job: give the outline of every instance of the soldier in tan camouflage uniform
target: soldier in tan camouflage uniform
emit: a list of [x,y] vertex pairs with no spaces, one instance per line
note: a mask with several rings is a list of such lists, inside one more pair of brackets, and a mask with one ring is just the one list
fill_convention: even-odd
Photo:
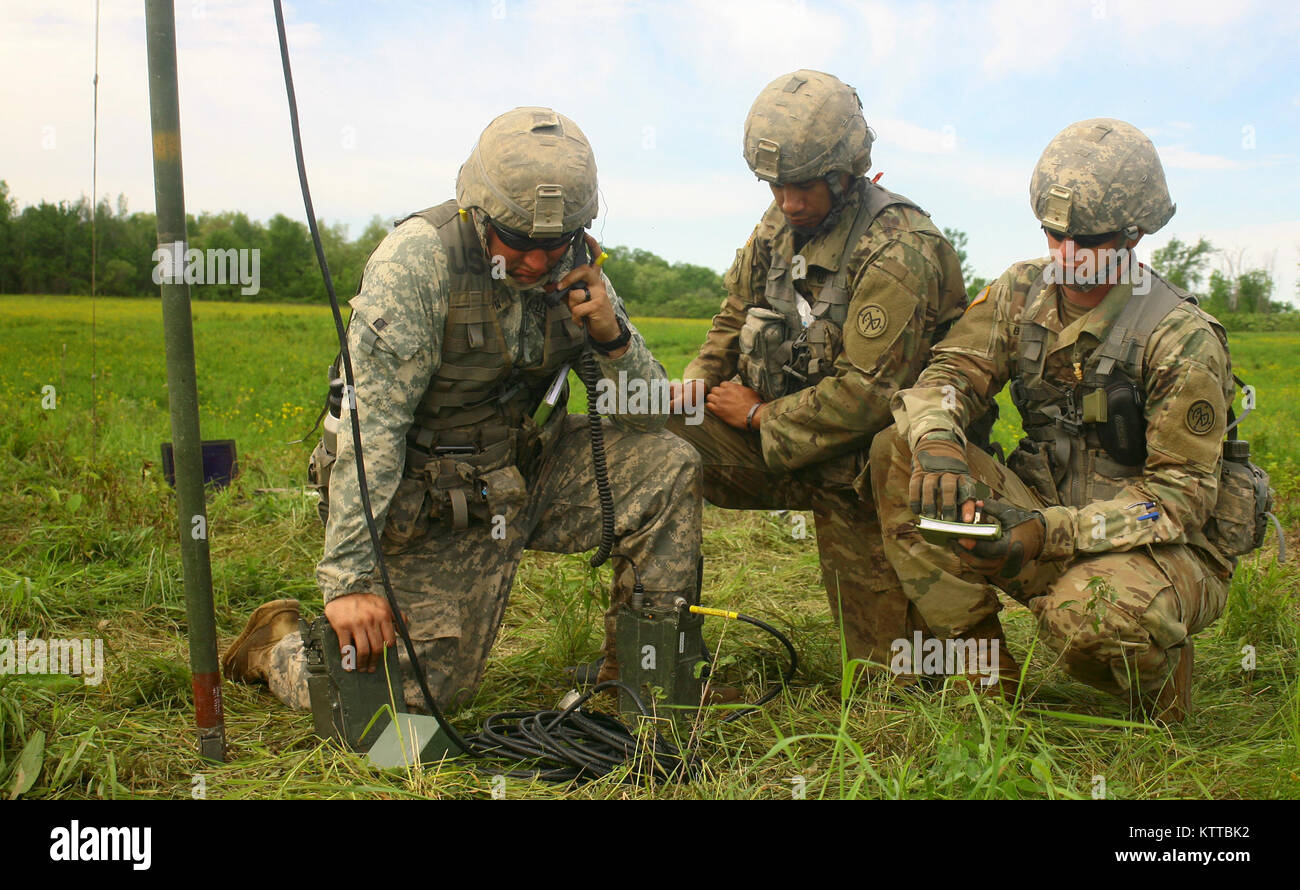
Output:
[[687,367],[673,403],[708,406],[702,423],[694,425],[675,415],[668,428],[692,443],[703,457],[705,497],[715,505],[735,509],[811,509],[814,513],[823,580],[832,612],[842,623],[848,656],[887,664],[890,642],[921,627],[881,549],[881,529],[871,502],[859,499],[851,489],[874,436],[892,423],[889,398],[916,379],[943,330],[960,315],[966,301],[959,261],[952,247],[919,206],[866,180],[872,140],[856,91],[829,74],[803,69],[776,79],[757,96],[745,125],[744,156],[757,177],[769,184],[775,199],[725,277],[728,294],[698,355]]
[[[1031,204],[1046,233],[1052,257],[1015,264],[974,300],[913,387],[894,396],[896,427],[873,444],[868,481],[884,524],[886,553],[915,605],[938,637],[1002,641],[997,588],[1030,607],[1042,635],[1070,675],[1170,721],[1181,719],[1189,705],[1193,634],[1211,624],[1224,609],[1235,552],[1215,534],[1212,518],[1232,509],[1218,498],[1223,435],[1234,387],[1223,329],[1194,302],[1132,259],[1129,252],[1143,234],[1159,230],[1174,213],[1158,154],[1140,130],[1118,120],[1098,119],[1077,123],[1060,132],[1041,156],[1031,182]],[[986,410],[1008,381],[1027,435],[1004,465],[967,443],[963,428]],[[927,543],[916,528],[917,514],[970,522],[978,510],[1002,526],[1001,540]],[[1000,682],[1014,687],[1016,664],[1003,653]]]
[[[392,584],[436,701],[445,706],[476,689],[524,549],[574,554],[598,545],[601,525],[586,416],[565,416],[564,399],[539,428],[533,413],[558,372],[592,347],[604,378],[666,382],[664,372],[632,325],[612,285],[594,264],[573,268],[579,239],[597,212],[596,167],[588,141],[573,121],[546,108],[520,108],[498,117],[485,131],[457,178],[457,199],[406,218],[370,256],[348,328],[367,482]],[[696,603],[701,498],[698,456],[663,428],[665,416],[620,414],[602,423],[616,515],[614,551],[634,561],[651,603],[680,596]],[[378,576],[359,493],[348,409],[345,404],[335,458],[324,441],[313,456],[312,474],[329,496],[325,551],[316,571],[328,618],[343,646],[354,645],[360,669],[374,670],[385,646],[395,645],[393,619]],[[289,632],[297,602],[282,601],[261,607],[223,661],[231,679],[267,679],[277,696],[296,707],[306,707],[306,671],[299,633]],[[617,559],[608,629],[615,606],[631,593],[633,576],[626,560]],[[408,705],[424,706],[404,647],[400,648]],[[600,680],[615,678],[619,669],[609,644]],[[545,294],[577,283],[564,302],[549,306]]]

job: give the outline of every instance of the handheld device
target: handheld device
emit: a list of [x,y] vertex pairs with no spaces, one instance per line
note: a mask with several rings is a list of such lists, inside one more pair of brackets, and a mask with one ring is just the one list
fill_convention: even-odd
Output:
[[968,523],[922,517],[918,517],[917,525],[923,539],[931,543],[942,545],[953,539],[966,538],[989,540],[1001,539],[1002,529],[998,523]]

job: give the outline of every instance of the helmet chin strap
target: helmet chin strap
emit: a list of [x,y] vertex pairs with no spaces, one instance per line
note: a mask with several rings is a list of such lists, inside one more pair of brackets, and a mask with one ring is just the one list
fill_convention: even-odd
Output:
[[[1088,293],[1105,284],[1115,285],[1121,282],[1128,273],[1133,259],[1133,252],[1128,243],[1139,236],[1140,230],[1135,224],[1124,228],[1121,233],[1125,246],[1113,250],[1112,254],[1108,259],[1104,270],[1100,268],[1094,269],[1090,276],[1084,277],[1075,272],[1072,281],[1069,285],[1071,289],[1081,293]],[[1057,271],[1063,273],[1063,267]]]
[[829,232],[835,227],[847,203],[847,197],[851,192],[858,179],[851,177],[849,189],[845,189],[842,182],[843,171],[833,171],[822,178],[827,185],[831,195],[832,205],[826,216],[816,226],[790,226],[798,235],[810,238]]
[[1104,270],[1099,268],[1095,270],[1090,280],[1085,280],[1081,282],[1076,278],[1076,282],[1073,286],[1080,291],[1089,292],[1105,284],[1115,285],[1119,283],[1127,272],[1132,256],[1132,250],[1126,246],[1114,251],[1113,255],[1109,257]]

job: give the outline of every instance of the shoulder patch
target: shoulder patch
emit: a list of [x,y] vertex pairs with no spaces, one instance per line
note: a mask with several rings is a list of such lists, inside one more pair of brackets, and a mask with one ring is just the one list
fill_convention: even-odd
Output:
[[991,285],[986,285],[977,295],[967,308],[966,311],[983,302],[987,299],[991,289]]
[[1186,427],[1195,435],[1203,435],[1214,429],[1216,419],[1214,406],[1206,399],[1199,399],[1189,406],[1185,418]]
[[909,325],[922,323],[924,310],[921,300],[888,273],[869,275],[865,286],[859,290],[858,302],[852,303],[843,330],[843,349],[845,357],[859,370],[871,374],[885,353],[900,347],[898,342]]
[[882,335],[888,330],[889,322],[887,310],[879,304],[872,303],[866,305],[859,311],[856,322],[858,331],[864,338],[873,339]]

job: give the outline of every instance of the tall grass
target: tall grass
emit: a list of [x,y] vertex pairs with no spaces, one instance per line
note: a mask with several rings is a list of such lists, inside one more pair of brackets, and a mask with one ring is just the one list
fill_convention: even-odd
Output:
[[[91,421],[89,301],[72,298],[0,297],[0,397],[10,413],[0,435],[0,636],[102,637],[108,664],[100,686],[63,676],[0,676],[0,794],[15,788],[26,748],[39,767],[27,797],[353,797],[488,797],[491,780],[463,762],[383,775],[312,734],[309,716],[283,708],[263,687],[225,684],[231,759],[224,767],[202,764],[195,754],[183,594],[172,493],[160,476],[159,444],[169,438],[159,305],[152,301],[99,300],[94,346],[96,427]],[[1241,563],[1224,617],[1198,637],[1194,719],[1171,729],[1129,721],[1121,705],[1067,678],[1034,637],[1032,617],[1017,606],[1006,613],[1010,646],[1026,664],[1024,695],[1017,702],[990,701],[956,688],[903,694],[844,658],[820,582],[814,539],[793,539],[789,517],[706,509],[706,600],[767,619],[792,638],[802,666],[793,685],[761,712],[724,726],[721,712],[705,713],[697,729],[703,776],[692,784],[639,788],[608,779],[571,789],[509,779],[508,797],[809,798],[1079,798],[1103,788],[1109,797],[1296,797],[1300,792],[1296,569],[1273,563],[1274,545]],[[317,412],[334,337],[326,310],[246,304],[197,304],[195,326],[204,438],[236,438],[244,475],[231,487],[210,496],[210,533],[216,618],[224,639],[233,638],[254,606],[272,597],[296,596],[310,612],[321,608],[312,573],[323,537],[312,499],[300,491],[310,441],[296,445]],[[552,706],[569,687],[565,666],[596,656],[607,570],[594,574],[580,556],[527,555],[481,690],[453,719],[469,730],[494,711]],[[1300,335],[1234,334],[1234,366],[1259,389],[1259,410],[1245,425],[1257,459],[1272,472],[1291,540],[1296,545],[1299,394],[1291,367]],[[709,624],[705,636],[719,645],[720,680],[756,698],[780,673],[784,654],[753,628]],[[641,320],[639,326],[674,377],[703,339],[707,321]],[[42,409],[42,386],[55,386],[58,407]]]

